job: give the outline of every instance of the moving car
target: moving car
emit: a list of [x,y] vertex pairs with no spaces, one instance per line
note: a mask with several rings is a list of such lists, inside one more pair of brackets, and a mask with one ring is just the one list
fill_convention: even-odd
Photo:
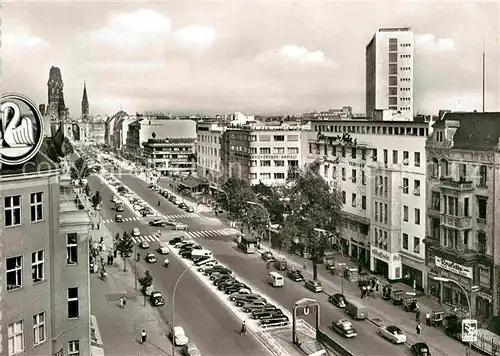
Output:
[[141,240],[140,246],[141,248],[146,249],[150,247],[150,245],[148,241],[144,240],[142,242]]
[[407,339],[406,335],[403,332],[399,327],[392,325],[388,326],[383,326],[379,328],[379,335],[396,344],[406,343]]
[[337,293],[337,294],[330,295],[328,298],[328,301],[334,305],[340,308],[346,308],[346,303],[347,301],[344,295],[342,294]]
[[173,229],[176,230],[187,230],[188,228],[189,227],[185,224],[180,222],[176,222],[173,226]]
[[170,252],[170,250],[168,246],[168,243],[164,242],[161,242],[159,245],[158,252],[163,255],[171,253]]
[[115,222],[123,222],[124,220],[123,216],[121,214],[117,214],[116,216],[115,214]]
[[287,269],[287,260],[286,262],[285,258],[281,258],[283,259],[275,259],[273,263],[275,268],[278,270],[283,271]]
[[187,205],[183,202],[179,204],[178,203],[179,208],[183,209],[187,208]]
[[154,306],[160,306],[165,305],[165,300],[162,295],[162,293],[158,291],[155,291],[151,293],[150,298],[151,304]]
[[142,216],[154,215],[154,213],[152,209],[148,207],[144,207],[139,211]]
[[151,263],[155,263],[157,260],[156,255],[155,257],[154,253],[147,253],[145,257],[146,262]]
[[428,345],[426,343],[422,342],[419,342],[414,344],[410,347],[413,356],[431,356],[430,350]]
[[321,282],[313,280],[307,280],[305,283],[305,287],[310,290],[316,293],[319,293],[323,291],[323,287],[321,283]]
[[173,329],[173,335],[171,335],[172,338],[175,346],[182,346],[186,345],[189,341],[189,340],[185,333],[183,328],[180,326],[175,326]]
[[150,286],[145,289],[143,289],[143,293],[147,296],[149,296],[154,292],[156,288],[152,285]]
[[182,348],[182,352],[184,356],[201,356],[201,354],[199,350],[196,345],[192,342],[190,341]]
[[194,212],[194,208],[191,206],[187,206],[184,210],[189,213],[193,213]]
[[274,256],[273,256],[272,252],[268,251],[261,253],[261,258],[265,261],[267,261],[274,260]]
[[131,236],[137,237],[141,235],[140,230],[137,228],[133,228],[131,234],[133,235]]
[[160,227],[166,227],[168,224],[166,220],[167,219],[160,218],[162,219],[156,219],[149,222],[150,227],[151,226]]
[[340,319],[340,320],[332,322],[332,326],[333,330],[345,337],[347,338],[351,338],[357,336],[357,333],[351,322],[345,319]]
[[175,237],[169,241],[170,246],[171,245],[174,245],[185,240],[185,237],[183,236],[177,236],[179,237]]
[[290,279],[296,282],[300,282],[305,280],[301,272],[297,269],[293,268],[293,269],[288,270],[287,275]]

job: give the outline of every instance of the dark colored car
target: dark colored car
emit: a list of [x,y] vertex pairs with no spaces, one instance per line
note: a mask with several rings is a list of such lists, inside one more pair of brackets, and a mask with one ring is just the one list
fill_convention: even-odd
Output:
[[351,322],[347,320],[343,319],[332,322],[332,327],[334,331],[347,338],[351,338],[357,336],[357,333]]
[[235,302],[238,307],[242,307],[243,306],[247,303],[254,302],[258,300],[262,300],[265,301],[265,300],[262,296],[258,295],[247,295],[249,296],[240,297],[236,298]]
[[166,227],[167,225],[167,221],[164,219],[158,219],[156,220],[150,221],[149,224],[150,226],[161,227]]
[[211,268],[205,270],[205,275],[210,275],[214,273],[218,272],[222,270],[227,270],[231,273],[224,273],[227,274],[232,274],[232,271],[231,271],[225,267],[221,265],[216,265]]
[[230,276],[232,273],[232,271],[230,269],[226,268],[223,269],[220,269],[215,272],[218,274],[213,273],[212,272],[209,278],[212,281],[216,279],[218,275],[225,274]]
[[268,251],[261,253],[261,258],[265,261],[267,261],[274,260],[274,256],[273,256],[272,252]]
[[177,243],[181,242],[185,240],[185,237],[183,236],[177,236],[179,237],[175,237],[169,241],[170,246],[171,245],[175,245]]
[[265,319],[274,318],[284,316],[283,312],[281,310],[277,309],[276,310],[272,310],[255,312],[252,313],[251,317],[258,320]]
[[180,256],[184,258],[190,259],[192,255],[193,248],[189,248],[187,249],[183,249],[183,250],[179,252]]
[[157,259],[154,253],[147,253],[145,257],[146,262],[150,263],[154,263],[158,260]]
[[431,356],[430,350],[428,345],[427,344],[422,342],[420,342],[413,344],[411,347],[411,351],[413,356]]
[[196,244],[195,242],[191,241],[182,241],[175,246],[176,247],[180,250],[184,249],[188,247],[195,246]]
[[119,214],[115,215],[115,221],[118,222],[123,222],[124,220],[123,216]]
[[[232,285],[232,284],[239,283],[238,281],[231,277],[231,278],[224,280],[220,283],[217,285],[218,289],[222,291],[223,290],[228,287]],[[225,275],[228,276],[230,275]]]
[[334,305],[340,308],[345,308],[347,304],[346,305],[347,302],[346,297],[342,294],[337,293],[337,294],[330,295],[328,298],[328,301]]
[[232,276],[225,274],[223,274],[216,277],[213,281],[214,286],[218,286],[224,283],[229,281],[233,281],[234,280]]
[[301,272],[297,269],[290,269],[289,271],[288,269],[287,275],[290,279],[296,282],[299,282],[304,281],[304,278]]
[[275,259],[273,263],[275,268],[282,271],[286,270],[287,266],[287,262],[284,258],[282,259],[276,260]]
[[184,203],[182,203],[178,205],[180,207],[178,208],[184,209],[188,206]]
[[250,289],[248,286],[242,283],[236,283],[238,284],[233,284],[228,287],[225,288],[224,291],[227,294],[232,294],[238,292],[242,289]]
[[255,312],[255,313],[264,311],[268,311],[277,310],[277,307],[271,304],[270,304],[263,302],[258,301],[258,302],[246,304],[243,308],[244,313],[251,313]]
[[155,306],[160,306],[165,305],[165,301],[161,293],[162,292],[154,291],[153,291],[150,296],[150,300],[152,305]]
[[272,318],[261,319],[258,323],[262,326],[279,325],[286,325],[290,322],[287,316],[283,315],[280,316],[279,316]]

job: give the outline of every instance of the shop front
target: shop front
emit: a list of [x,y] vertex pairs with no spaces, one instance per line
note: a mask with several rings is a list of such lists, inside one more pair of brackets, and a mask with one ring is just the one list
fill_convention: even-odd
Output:
[[370,262],[370,250],[366,248],[362,242],[352,241],[351,242],[351,259],[360,265],[365,266],[369,266]]
[[401,264],[402,268],[402,277],[401,282],[417,290],[421,291],[425,293],[427,286],[427,278],[425,277],[426,273],[425,261],[413,256],[409,256],[401,251],[401,256],[402,260]]
[[401,279],[401,256],[397,253],[390,253],[381,249],[372,246],[370,252],[370,270],[375,273],[383,276],[389,280],[397,280]]

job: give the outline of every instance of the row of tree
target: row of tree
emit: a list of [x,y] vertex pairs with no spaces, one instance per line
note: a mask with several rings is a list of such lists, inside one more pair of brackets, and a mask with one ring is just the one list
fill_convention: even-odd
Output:
[[229,213],[231,219],[242,222],[253,228],[267,229],[267,213],[260,207],[247,203],[248,201],[257,202],[263,205],[269,214],[271,223],[282,225],[275,236],[274,247],[289,251],[293,250],[298,246],[308,253],[313,262],[315,279],[317,275],[317,264],[321,263],[326,253],[332,250],[332,241],[338,238],[340,230],[342,203],[340,191],[333,189],[319,174],[320,162],[314,162],[303,168],[294,167],[288,171],[288,178],[285,184],[277,186],[267,186],[261,183],[253,187],[243,180],[232,178],[226,181],[221,187],[222,192],[217,196],[217,204]]

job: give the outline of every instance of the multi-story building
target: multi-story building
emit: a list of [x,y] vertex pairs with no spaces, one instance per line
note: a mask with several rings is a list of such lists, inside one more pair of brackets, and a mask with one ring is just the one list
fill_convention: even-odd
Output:
[[437,121],[433,127],[433,132],[427,143],[427,239],[426,237],[429,292],[443,303],[455,306],[461,305],[467,312],[467,298],[458,286],[449,282],[435,281],[435,276],[450,279],[463,286],[466,291],[470,291],[472,313],[478,316],[499,315],[499,293],[498,284],[499,278],[500,250],[497,244],[497,239],[500,235],[500,211],[498,203],[500,198],[500,188],[497,184],[498,172],[500,165],[499,141],[500,137],[500,113],[445,113],[441,120]]
[[192,174],[196,172],[196,139],[192,138],[150,138],[147,142],[143,143],[144,151],[144,159],[147,166],[156,170],[163,175],[171,175],[175,176]]
[[114,127],[114,147],[118,153],[123,153],[124,149],[126,146],[126,141],[130,124],[137,120],[137,117],[133,116],[124,116],[116,120]]
[[353,114],[351,106],[345,106],[340,109],[331,109],[327,111],[316,112],[306,113],[302,115],[302,120],[334,120],[347,119],[351,119]]
[[236,177],[246,180],[252,185],[263,183],[267,185],[282,184],[286,182],[290,167],[302,167],[302,136],[309,130],[309,126],[296,124],[291,125],[252,123],[232,124],[227,127],[223,135],[222,150],[223,179],[225,180],[231,177]]
[[373,120],[413,120],[414,65],[414,35],[410,28],[382,28],[377,31],[366,47],[366,115]]
[[222,159],[222,139],[227,123],[207,122],[199,122],[197,125],[197,140],[196,144],[197,164],[197,173],[200,178],[206,179],[209,183],[212,189],[217,189],[217,184],[222,183],[221,178],[223,174]]
[[64,182],[58,167],[42,153],[38,153],[33,160],[25,164],[24,168],[3,166],[0,172],[1,243],[2,241],[0,271],[4,285],[0,288],[1,332],[0,354],[5,355],[21,354],[26,355],[90,355],[90,308],[88,235],[90,222],[87,211],[80,209],[75,202],[78,198],[69,184],[70,179]]
[[332,188],[340,192],[343,205],[343,219],[341,231],[341,244],[345,253],[358,260],[360,264],[367,264],[371,270],[384,275],[390,280],[400,280],[419,289],[424,289],[426,284],[425,251],[424,243],[425,231],[424,213],[425,209],[425,144],[429,131],[428,123],[400,121],[375,122],[366,120],[311,121],[310,139],[305,141],[308,145],[308,160],[318,160],[321,164],[320,173]]

